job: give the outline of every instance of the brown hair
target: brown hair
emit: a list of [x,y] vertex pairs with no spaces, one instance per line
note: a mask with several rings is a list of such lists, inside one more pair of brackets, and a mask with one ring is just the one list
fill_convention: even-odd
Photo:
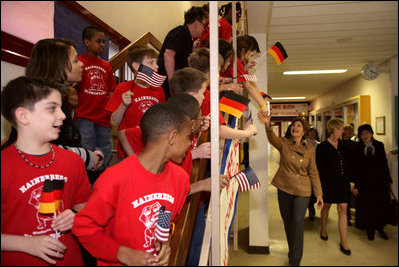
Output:
[[303,127],[303,131],[304,133],[302,139],[304,139],[308,130],[308,124],[305,120],[300,117],[295,117],[297,118],[294,118],[288,127],[286,133],[285,132],[285,136],[288,140],[291,136],[291,128],[294,123],[298,121],[301,122],[301,123]]
[[64,84],[67,79],[66,69],[71,70],[72,68],[69,57],[70,55],[70,47],[76,47],[75,42],[71,40],[63,38],[52,38],[50,39],[43,39],[37,42],[34,46],[32,50],[31,57],[28,64],[26,68],[26,76],[34,78],[38,78],[50,81],[59,83]]
[[131,71],[135,73],[134,68],[133,70],[132,63],[134,62],[142,64],[144,57],[153,58],[157,58],[158,56],[157,52],[153,49],[145,45],[137,45],[132,47],[128,50],[127,61],[128,67],[129,67]]
[[202,47],[204,48],[200,48],[196,49],[193,53],[192,52],[188,58],[188,66],[199,70],[204,73],[209,72],[210,70],[210,50],[207,48]]
[[194,93],[198,93],[202,86],[203,82],[207,81],[207,77],[200,71],[196,69],[188,67],[186,67],[175,72],[170,80],[170,84],[171,88],[174,93],[174,94],[194,92]]

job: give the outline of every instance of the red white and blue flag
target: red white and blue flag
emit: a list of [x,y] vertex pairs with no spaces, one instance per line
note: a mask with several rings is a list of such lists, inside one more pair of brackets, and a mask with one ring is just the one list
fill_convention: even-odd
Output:
[[160,87],[164,82],[166,78],[167,77],[156,72],[150,68],[142,64],[140,64],[136,78],[136,80],[140,80],[145,82],[154,87]]
[[237,173],[236,175],[231,178],[236,177],[238,182],[239,182],[239,190],[242,192],[252,189],[255,189],[260,187],[260,183],[258,178],[254,172],[251,167],[249,167],[247,168],[241,172]]
[[158,220],[156,224],[155,229],[154,235],[159,241],[163,242],[167,242],[169,238],[170,229],[172,212],[170,211],[165,211],[165,206],[163,206],[159,209],[158,216]]

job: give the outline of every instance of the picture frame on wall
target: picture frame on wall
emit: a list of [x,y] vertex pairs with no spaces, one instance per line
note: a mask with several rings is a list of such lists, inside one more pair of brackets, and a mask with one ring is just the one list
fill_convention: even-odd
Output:
[[385,135],[385,116],[378,116],[380,117],[376,117],[376,134],[379,135]]

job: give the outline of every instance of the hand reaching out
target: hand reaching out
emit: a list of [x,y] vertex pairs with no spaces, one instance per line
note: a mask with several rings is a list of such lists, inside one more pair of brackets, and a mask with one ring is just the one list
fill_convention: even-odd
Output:
[[248,134],[247,138],[248,137],[252,137],[251,136],[257,135],[257,129],[255,125],[253,124],[249,124],[245,129],[245,130]]
[[265,126],[269,127],[270,125],[270,123],[271,115],[268,115],[261,112],[258,112],[257,116],[259,120],[265,124]]
[[242,92],[244,88],[242,84],[234,83],[230,83],[226,84],[223,84],[219,86],[219,91],[232,91],[237,94]]
[[211,156],[211,144],[210,142],[206,142],[202,144],[195,149],[194,149],[191,151],[193,160],[194,159],[201,158],[210,158]]

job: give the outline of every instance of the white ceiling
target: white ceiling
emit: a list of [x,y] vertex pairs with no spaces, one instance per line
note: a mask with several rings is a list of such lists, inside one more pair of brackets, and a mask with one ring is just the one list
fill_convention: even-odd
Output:
[[[272,57],[268,54],[268,92],[273,97],[298,96],[307,96],[305,101],[309,101],[360,74],[362,68],[365,64],[373,62],[379,64],[398,54],[398,2],[393,1],[268,1],[247,1],[249,33],[259,32],[259,29],[267,35],[267,48],[271,47],[278,41],[283,45],[289,57],[281,65],[277,65]],[[286,76],[282,75],[283,71],[305,70],[313,70],[316,69],[349,69],[345,74],[303,75]],[[256,16],[256,21],[251,28],[251,16]]]

